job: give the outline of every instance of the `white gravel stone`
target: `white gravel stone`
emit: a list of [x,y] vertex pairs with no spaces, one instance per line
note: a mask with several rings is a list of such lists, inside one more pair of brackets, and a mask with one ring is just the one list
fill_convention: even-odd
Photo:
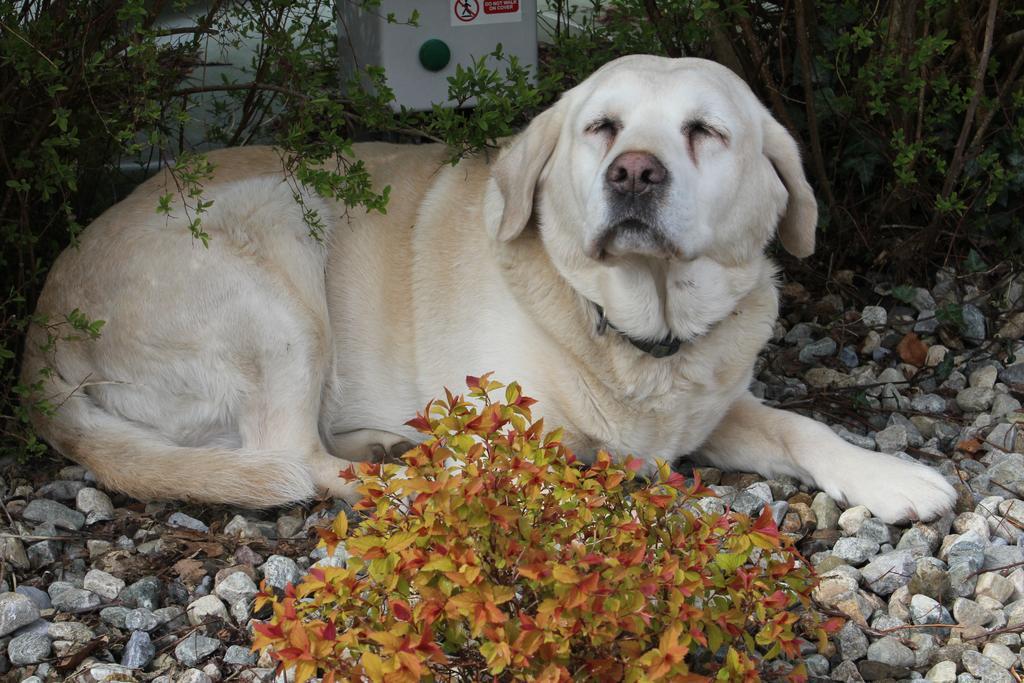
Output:
[[987,596],[1004,605],[1013,594],[1014,587],[1012,582],[998,573],[994,572],[987,572],[978,576],[975,592],[975,597]]
[[851,536],[855,535],[862,525],[871,515],[867,507],[859,505],[847,509],[841,513],[838,519],[838,524],[846,536]]
[[998,371],[994,366],[985,366],[971,372],[969,376],[969,387],[976,388],[990,389],[994,388],[997,379]]
[[189,621],[192,625],[198,625],[211,618],[217,618],[230,623],[231,620],[223,602],[215,595],[208,595],[201,597],[189,604],[186,610]]
[[937,663],[929,670],[925,676],[925,680],[934,683],[956,683],[957,679],[956,671],[957,667],[956,663],[952,661],[943,661]]
[[210,530],[206,524],[199,520],[180,512],[173,512],[167,519],[167,525],[169,526],[188,529],[202,533],[206,533]]
[[95,488],[87,487],[79,490],[76,496],[76,506],[78,510],[86,515],[85,525],[90,525],[95,523],[114,519],[114,507],[108,496],[103,492]]
[[861,318],[864,325],[868,327],[884,327],[887,323],[887,313],[886,309],[880,306],[869,306],[863,308],[861,314]]
[[83,587],[88,590],[108,600],[112,600],[116,599],[120,592],[126,585],[125,581],[99,569],[93,569],[86,574],[83,581]]
[[926,357],[925,363],[926,367],[936,367],[944,360],[946,355],[948,352],[948,348],[942,345],[937,344],[929,347]]
[[956,402],[963,411],[973,413],[982,412],[986,411],[990,408],[995,397],[995,392],[992,388],[969,387],[958,392],[956,396]]
[[227,604],[232,605],[240,600],[248,600],[255,596],[258,591],[256,584],[244,572],[234,572],[218,582],[214,590],[215,594],[225,601]]
[[983,655],[995,661],[1001,666],[1008,669],[1016,665],[1018,660],[1017,655],[1010,650],[1007,646],[997,643],[987,643],[982,652]]
[[[287,583],[296,583],[300,580],[302,575],[294,560],[290,558],[279,555],[274,555],[269,557],[260,569],[268,586],[284,589]],[[713,500],[713,498],[705,498],[704,500]]]
[[208,674],[203,671],[193,668],[183,672],[175,679],[175,683],[213,683],[213,679]]

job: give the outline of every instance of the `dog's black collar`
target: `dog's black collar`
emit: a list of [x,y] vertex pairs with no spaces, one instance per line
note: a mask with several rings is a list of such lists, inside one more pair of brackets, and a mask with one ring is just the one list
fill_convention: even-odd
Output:
[[598,317],[598,323],[597,330],[598,334],[603,334],[607,328],[614,330],[636,348],[656,358],[662,358],[669,357],[678,352],[682,344],[682,340],[670,334],[661,340],[651,341],[636,339],[623,332],[610,323],[605,315],[603,307],[591,301]]

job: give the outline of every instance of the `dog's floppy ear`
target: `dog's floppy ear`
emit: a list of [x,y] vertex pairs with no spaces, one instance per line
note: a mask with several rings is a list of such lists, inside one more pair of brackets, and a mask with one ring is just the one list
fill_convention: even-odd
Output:
[[784,248],[793,255],[802,258],[813,254],[815,245],[815,232],[818,216],[818,207],[813,191],[806,179],[801,162],[798,146],[787,130],[770,115],[765,115],[763,153],[768,157],[789,193],[788,201],[778,227],[778,234]]
[[501,241],[509,241],[518,236],[526,226],[533,212],[535,189],[542,171],[555,147],[564,116],[564,99],[533,119],[529,126],[512,141],[492,167],[491,174],[500,193],[503,203],[500,220],[491,220],[489,226],[492,236]]

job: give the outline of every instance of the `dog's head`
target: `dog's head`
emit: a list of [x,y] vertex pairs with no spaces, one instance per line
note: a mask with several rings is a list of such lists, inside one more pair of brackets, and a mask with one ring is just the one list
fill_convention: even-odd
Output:
[[817,206],[802,169],[796,143],[738,76],[723,66],[703,59],[672,59],[635,54],[606,64],[540,116],[506,149],[493,168],[493,191],[500,191],[500,214],[490,216],[491,230],[499,240],[512,240],[524,229],[535,209],[535,194],[540,193],[542,221],[561,224],[586,258],[598,261],[630,256],[690,260],[707,256],[723,262],[743,262],[761,251],[776,229],[786,250],[800,257],[813,253]]

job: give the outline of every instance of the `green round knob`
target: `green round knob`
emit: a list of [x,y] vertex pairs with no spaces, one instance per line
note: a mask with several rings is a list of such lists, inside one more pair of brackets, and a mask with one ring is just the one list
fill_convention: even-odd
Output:
[[419,50],[419,60],[423,67],[430,71],[439,71],[446,67],[449,63],[451,58],[451,53],[450,49],[446,43],[439,39],[429,39],[422,44]]

